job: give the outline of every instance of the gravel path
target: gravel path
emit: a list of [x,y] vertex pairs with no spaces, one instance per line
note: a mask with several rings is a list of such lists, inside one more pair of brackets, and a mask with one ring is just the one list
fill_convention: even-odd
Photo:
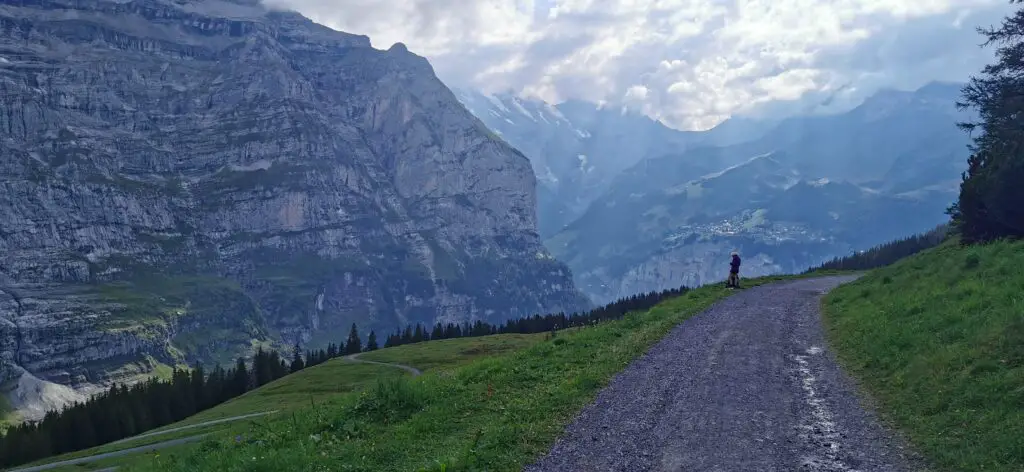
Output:
[[244,419],[268,415],[277,412],[278,410],[259,412],[235,416],[226,418],[211,420],[199,423],[173,428],[145,433],[115,441],[108,443],[102,446],[107,446],[142,439],[148,437],[163,435],[190,429],[194,429],[223,423],[232,422]]
[[565,431],[548,455],[525,469],[530,472],[597,471],[777,472],[878,472],[926,470],[895,435],[888,433],[861,404],[851,380],[842,373],[826,349],[817,307],[821,296],[832,288],[855,277],[830,277],[783,282],[742,290],[675,328],[668,336],[619,374]]
[[406,365],[366,360],[358,358],[364,353],[351,354],[344,357],[345,360],[356,363],[372,364],[398,368],[411,373],[413,377],[421,375],[422,371],[416,368]]

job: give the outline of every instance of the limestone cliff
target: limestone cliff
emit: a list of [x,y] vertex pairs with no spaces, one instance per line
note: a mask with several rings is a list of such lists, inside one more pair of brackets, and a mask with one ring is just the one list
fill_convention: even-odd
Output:
[[368,38],[327,29],[295,13],[269,10],[248,0],[26,0],[0,5],[0,374],[16,407],[30,410],[48,401],[58,402],[83,392],[175,364],[197,360],[225,362],[259,344],[339,341],[350,323],[381,330],[409,322],[495,320],[538,312],[576,309],[586,304],[565,266],[550,257],[536,234],[535,181],[528,159],[486,130],[436,77],[427,61],[398,44],[385,51],[372,48]]

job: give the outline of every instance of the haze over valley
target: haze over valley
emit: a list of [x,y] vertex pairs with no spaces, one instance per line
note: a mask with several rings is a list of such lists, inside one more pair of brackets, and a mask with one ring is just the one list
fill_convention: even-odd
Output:
[[973,25],[997,20],[1008,11],[1005,2],[745,2],[675,1],[637,7],[631,2],[405,0],[399,2],[290,0],[27,0],[0,4],[0,382],[9,420],[36,419],[91,395],[188,366],[227,365],[263,352],[315,351],[346,338],[353,326],[382,340],[405,327],[493,326],[533,315],[578,313],[647,292],[702,286],[725,279],[732,250],[743,255],[742,277],[801,272],[827,260],[928,230],[949,220],[946,210],[957,198],[971,138],[955,124],[975,117],[955,107],[965,81],[993,56],[977,46]]

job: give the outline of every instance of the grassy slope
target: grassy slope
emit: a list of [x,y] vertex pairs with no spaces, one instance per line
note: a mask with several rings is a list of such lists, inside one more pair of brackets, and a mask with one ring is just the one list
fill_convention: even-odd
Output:
[[[661,304],[647,312],[633,313],[623,319],[588,328],[564,331],[525,350],[481,359],[461,367],[415,378],[391,379],[361,393],[338,397],[335,401],[297,411],[293,416],[273,418],[243,443],[237,444],[228,438],[208,442],[184,455],[162,455],[145,463],[133,463],[127,470],[309,471],[316,470],[517,470],[547,450],[565,426],[611,377],[682,321],[730,293],[717,283]],[[748,287],[770,279],[745,280]]]
[[7,398],[5,395],[0,395],[0,432],[6,431],[8,427],[18,424],[21,420],[20,415],[13,411]]
[[[328,401],[350,392],[362,390],[384,379],[398,378],[408,374],[397,368],[377,365],[352,363],[338,358],[277,380],[260,388],[179,422],[153,430],[159,431],[252,413],[276,410],[284,412]],[[527,347],[543,340],[544,334],[509,334],[475,338],[464,338],[413,344],[364,353],[362,359],[410,365],[425,371],[439,370],[461,365],[487,355],[509,352]],[[96,447],[38,461],[31,465],[55,462],[207,433],[230,435],[246,432],[255,424],[263,423],[264,419],[217,424]],[[110,465],[137,461],[134,459],[117,458],[86,465],[69,466],[61,470],[91,470],[98,464]],[[181,446],[173,449],[181,451],[193,446]]]
[[950,243],[875,271],[855,283],[836,289],[825,300],[825,313],[831,341],[845,367],[859,379],[878,402],[884,416],[908,433],[912,441],[940,470],[973,471],[1024,471],[1024,268],[1024,242],[1002,243],[979,247],[962,248]]
[[374,351],[360,355],[360,359],[379,362],[404,364],[426,371],[441,368],[448,368],[467,363],[480,358],[523,349],[543,340],[548,333],[536,334],[510,334],[472,338],[451,339],[412,344]]

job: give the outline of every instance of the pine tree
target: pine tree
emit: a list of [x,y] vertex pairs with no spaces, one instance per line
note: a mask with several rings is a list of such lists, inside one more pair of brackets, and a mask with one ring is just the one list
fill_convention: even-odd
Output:
[[346,343],[346,354],[354,354],[358,353],[362,351],[362,343],[359,337],[356,325],[357,324],[353,323]]
[[375,331],[371,330],[370,334],[369,334],[365,350],[368,351],[373,351],[378,349],[378,346]]
[[288,368],[281,358],[279,353],[275,350],[270,353],[268,357],[268,363],[270,367],[271,375],[271,379],[275,380],[280,378],[287,374]]
[[249,388],[250,376],[244,358],[240,357],[237,360],[232,379],[232,385],[234,396],[240,395],[246,392]]
[[253,376],[255,380],[255,386],[261,386],[266,384],[273,380],[273,374],[269,354],[267,353],[260,347],[255,354],[253,362]]
[[[1005,237],[1017,238],[1024,237],[1024,192],[1024,124],[1024,52],[1024,9],[1018,9],[1015,15],[1006,17],[998,29],[978,29],[987,39],[984,46],[998,45],[995,63],[987,66],[963,88],[962,101],[957,105],[962,109],[976,109],[980,121],[959,124],[967,132],[981,131],[974,138],[967,170],[964,174],[958,201],[948,210],[965,243],[983,242]],[[1010,0],[1015,4],[1021,4],[1024,0]]]
[[303,361],[301,348],[297,342],[294,347],[293,354],[293,358],[290,367],[290,372],[293,373],[297,372],[305,367],[305,363]]
[[198,412],[210,406],[207,397],[207,386],[205,373],[202,365],[197,361],[194,366],[192,371],[191,386],[191,393],[193,400]]

